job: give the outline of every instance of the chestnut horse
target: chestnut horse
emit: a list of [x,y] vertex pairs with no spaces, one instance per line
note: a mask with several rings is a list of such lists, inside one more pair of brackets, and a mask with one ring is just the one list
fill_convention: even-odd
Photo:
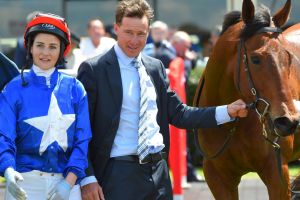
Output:
[[243,0],[242,12],[231,12],[225,16],[222,32],[216,44],[197,88],[194,104],[198,106],[213,106],[227,104],[241,97],[250,107],[247,117],[222,125],[218,128],[198,130],[198,140],[199,144],[208,157],[203,159],[203,166],[205,179],[216,200],[238,200],[238,185],[243,175],[249,172],[256,172],[268,188],[269,200],[286,200],[291,198],[288,162],[300,157],[300,139],[294,139],[300,135],[294,135],[298,122],[299,116],[294,106],[293,99],[299,99],[300,95],[298,85],[300,62],[297,46],[291,45],[292,41],[288,39],[289,34],[279,29],[287,22],[291,8],[291,0],[287,0],[284,6],[272,17],[268,8],[263,7],[255,13],[255,9],[252,0]]

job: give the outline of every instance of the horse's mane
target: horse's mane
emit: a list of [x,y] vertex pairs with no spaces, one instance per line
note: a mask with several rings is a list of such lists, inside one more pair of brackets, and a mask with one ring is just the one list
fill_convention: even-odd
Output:
[[224,20],[222,26],[222,30],[220,34],[221,35],[231,26],[235,24],[236,24],[242,20],[241,17],[241,12],[239,11],[232,11],[228,13],[224,16]]
[[[260,28],[265,27],[269,27],[271,24],[271,17],[269,8],[263,5],[261,5],[259,9],[255,14],[254,19],[249,23],[245,24],[245,25],[240,34],[241,35],[239,36],[245,40],[249,38],[255,34]],[[240,11],[232,11],[225,15],[222,27],[221,35],[231,26],[241,21],[242,20]]]

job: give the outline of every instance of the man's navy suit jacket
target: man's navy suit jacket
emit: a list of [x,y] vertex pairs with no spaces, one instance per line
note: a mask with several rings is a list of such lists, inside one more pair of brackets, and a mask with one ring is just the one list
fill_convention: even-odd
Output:
[[[89,146],[89,166],[87,170],[87,176],[95,175],[100,184],[108,160],[109,160],[111,151],[115,136],[119,126],[123,94],[121,77],[119,64],[117,58],[114,48],[102,56],[95,57],[82,63],[79,69],[77,78],[82,82],[88,94],[89,107],[91,124],[93,136]],[[180,128],[194,128],[217,127],[215,116],[215,107],[203,108],[198,108],[190,107],[182,103],[174,91],[169,90],[168,79],[163,64],[157,59],[142,55],[142,61],[155,87],[157,95],[157,108],[158,106],[157,122],[160,127],[160,132],[163,136],[165,147],[163,151],[168,153],[170,144],[169,129],[169,123]]]

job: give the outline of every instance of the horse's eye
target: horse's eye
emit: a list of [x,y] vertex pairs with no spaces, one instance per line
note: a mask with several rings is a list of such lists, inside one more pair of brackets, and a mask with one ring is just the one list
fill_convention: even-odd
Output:
[[256,65],[260,64],[260,60],[258,56],[251,56],[251,62]]

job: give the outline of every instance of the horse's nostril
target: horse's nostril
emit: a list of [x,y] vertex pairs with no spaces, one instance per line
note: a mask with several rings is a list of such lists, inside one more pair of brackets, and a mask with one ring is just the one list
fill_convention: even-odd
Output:
[[286,136],[292,134],[293,134],[298,125],[299,121],[297,120],[293,120],[293,121],[286,117],[279,117],[274,120],[274,124],[276,128],[277,129],[282,133],[279,135]]

